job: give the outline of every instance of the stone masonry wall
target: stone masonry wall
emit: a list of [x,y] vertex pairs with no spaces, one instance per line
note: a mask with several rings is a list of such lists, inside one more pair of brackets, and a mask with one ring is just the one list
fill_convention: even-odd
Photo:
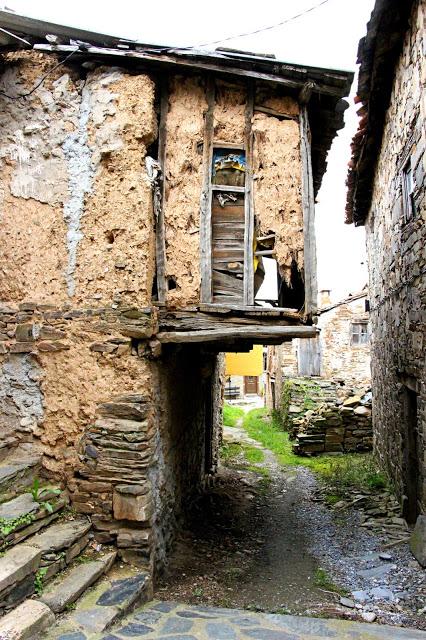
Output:
[[359,382],[370,379],[370,344],[351,344],[351,330],[352,324],[358,321],[368,322],[369,317],[365,310],[365,297],[338,306],[323,313],[319,317],[318,327],[320,328],[321,362],[321,376],[328,378],[338,377],[344,380],[355,380]]
[[[426,331],[426,224],[425,174],[426,166],[425,146],[426,142],[426,51],[425,47],[426,3],[422,0],[414,3],[411,26],[406,35],[402,53],[396,67],[393,91],[386,119],[381,151],[377,165],[371,209],[366,224],[368,257],[370,274],[371,319],[373,338],[372,350],[373,412],[376,450],[393,481],[401,502],[406,493],[408,473],[418,471],[417,486],[418,510],[426,511],[426,474],[425,459],[426,421],[426,376],[425,361]],[[414,179],[415,214],[411,220],[405,221],[403,208],[402,173],[406,161],[410,156]],[[417,430],[407,422],[406,405],[410,387],[417,395]]]

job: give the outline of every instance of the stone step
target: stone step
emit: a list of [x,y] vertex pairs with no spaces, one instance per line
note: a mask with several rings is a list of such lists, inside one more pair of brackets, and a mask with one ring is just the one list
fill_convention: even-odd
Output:
[[43,579],[46,582],[64,568],[85,549],[89,541],[89,532],[91,528],[91,523],[84,517],[80,517],[75,519],[53,524],[48,527],[40,533],[33,536],[26,541],[26,544],[36,547],[41,550],[41,558],[40,567],[45,569]]
[[40,473],[41,461],[41,455],[37,452],[32,451],[24,444],[13,451],[0,462],[0,503],[17,496],[23,489],[32,485],[36,476]]
[[66,567],[88,544],[91,525],[87,519],[80,518],[76,520],[67,521],[51,525],[41,533],[32,536],[24,543],[19,544],[8,550],[0,560],[0,614],[11,609],[27,598],[34,594],[37,585],[45,584],[55,575]]
[[39,636],[45,629],[54,623],[54,615],[48,607],[42,603],[35,600],[26,600],[14,610],[9,613],[0,619],[0,638],[6,640],[33,640]]
[[[45,506],[44,501],[37,502],[31,493],[24,493],[4,503],[0,504],[0,549],[17,544],[47,526],[54,520],[59,517],[61,511],[68,503],[68,497],[64,494],[59,496],[55,495],[49,498],[49,507]],[[50,497],[47,493],[44,497]]]
[[40,598],[40,601],[46,604],[55,613],[59,613],[65,610],[67,606],[74,602],[91,586],[104,574],[109,571],[116,557],[117,553],[114,551],[96,559],[83,564],[78,563],[68,572],[51,582]]
[[94,634],[100,634],[131,611],[134,607],[147,601],[151,596],[151,580],[149,575],[134,568],[124,567],[113,567],[109,574],[102,579],[79,600],[76,609],[61,619],[45,638],[49,640],[65,640],[69,638],[83,638],[90,637]]

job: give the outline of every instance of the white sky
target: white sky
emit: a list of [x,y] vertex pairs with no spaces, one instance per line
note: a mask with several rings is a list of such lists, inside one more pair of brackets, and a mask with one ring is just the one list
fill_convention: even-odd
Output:
[[[74,0],[69,3],[53,0],[7,0],[6,7],[24,15],[104,33],[135,39],[143,42],[179,46],[192,46],[249,31],[280,22],[316,4],[320,0],[247,0],[243,3],[220,0],[210,3],[191,0],[164,0],[160,3],[134,0],[123,0],[112,2],[105,0]],[[328,0],[328,2],[314,11],[274,30],[212,46],[226,46],[256,52],[274,53],[279,60],[317,66],[355,70],[358,40],[365,35],[367,23],[375,0]],[[339,299],[348,293],[360,290],[367,281],[364,248],[364,229],[344,225],[345,185],[350,140],[356,128],[356,115],[353,105],[346,113],[347,124],[334,143],[329,155],[329,164],[318,199],[317,212],[318,272],[319,288],[331,288],[333,299]]]

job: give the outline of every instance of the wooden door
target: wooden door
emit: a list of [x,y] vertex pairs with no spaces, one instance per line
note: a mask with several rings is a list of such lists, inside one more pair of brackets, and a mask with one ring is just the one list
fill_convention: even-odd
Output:
[[257,394],[258,392],[258,377],[256,376],[245,376],[244,378],[244,382],[245,394]]
[[298,343],[298,349],[297,353],[298,363],[298,375],[303,376],[321,376],[321,354],[319,337],[314,338],[304,339],[300,339]]

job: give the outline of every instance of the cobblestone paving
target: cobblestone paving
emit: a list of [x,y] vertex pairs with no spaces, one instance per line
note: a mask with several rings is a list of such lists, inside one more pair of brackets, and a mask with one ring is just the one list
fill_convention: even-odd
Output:
[[73,633],[57,636],[57,640],[83,640],[95,638],[99,640],[127,640],[132,639],[155,640],[321,640],[325,639],[348,640],[407,640],[426,639],[426,632],[387,626],[305,617],[255,613],[246,611],[199,606],[181,605],[170,602],[151,602],[128,617],[110,631],[100,635],[87,635],[83,632]]

